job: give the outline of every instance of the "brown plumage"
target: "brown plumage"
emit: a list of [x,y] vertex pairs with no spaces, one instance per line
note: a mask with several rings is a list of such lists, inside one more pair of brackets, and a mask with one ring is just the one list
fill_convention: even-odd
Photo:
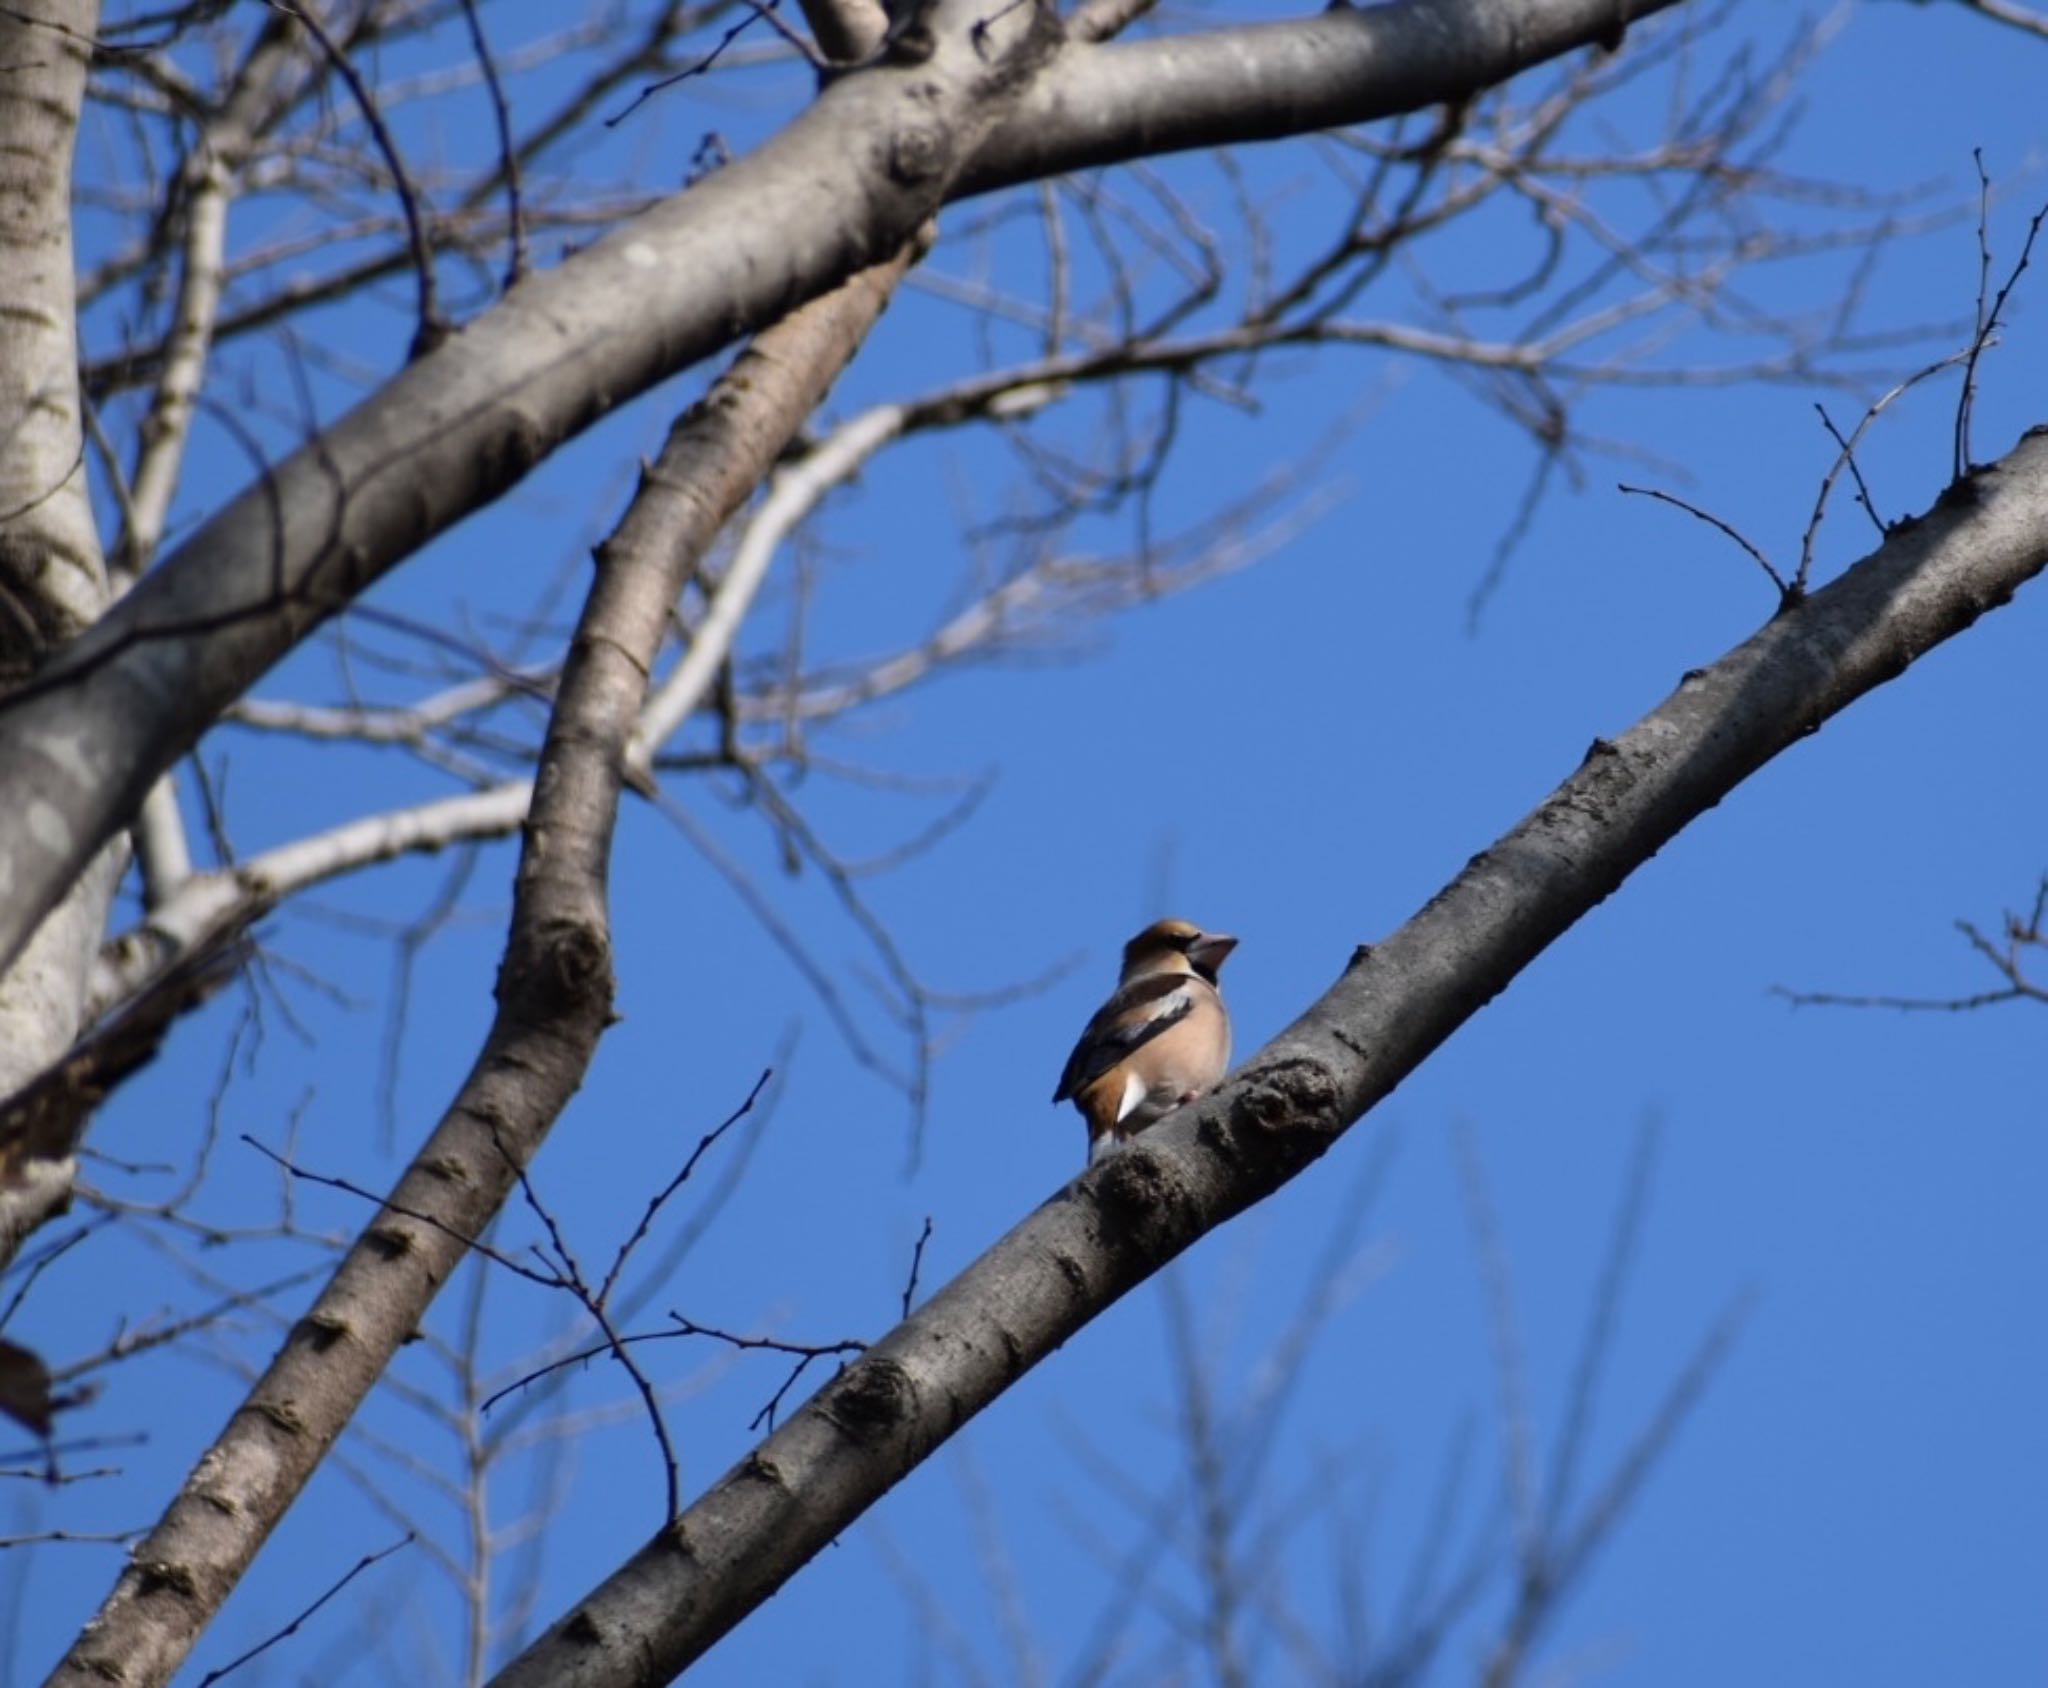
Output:
[[1228,1071],[1231,1025],[1217,986],[1217,970],[1238,941],[1233,937],[1206,933],[1185,920],[1163,920],[1143,930],[1126,945],[1118,988],[1088,1023],[1067,1062],[1052,1100],[1072,1100],[1087,1124],[1091,1162],[1184,1103],[1212,1089]]

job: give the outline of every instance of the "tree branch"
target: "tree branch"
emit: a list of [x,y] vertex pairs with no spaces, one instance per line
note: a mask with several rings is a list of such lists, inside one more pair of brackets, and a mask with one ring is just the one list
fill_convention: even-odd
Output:
[[[0,10],[0,298],[0,513],[0,689],[14,687],[91,622],[105,604],[109,583],[86,485],[84,409],[79,384],[71,216],[72,165],[97,0],[36,0]],[[116,822],[95,834],[36,895],[33,909],[6,941],[0,981],[0,1095],[14,1092],[68,1048],[78,1032],[86,979],[125,860]],[[0,1265],[12,1259],[21,1241],[70,1201],[75,1167],[67,1143],[50,1155],[29,1152],[25,1140],[0,1127],[0,1159],[15,1159],[0,1188]],[[44,819],[40,805],[27,798],[7,817],[10,828],[33,831]]]
[[[0,786],[41,823],[0,827],[0,869],[12,891],[0,913],[0,962],[11,957],[101,843],[129,821],[153,780],[189,749],[232,699],[323,619],[608,410],[904,244],[941,201],[1018,178],[1208,142],[1227,109],[1232,140],[1373,118],[1462,96],[1575,47],[1613,41],[1626,23],[1674,0],[1417,0],[1169,43],[1068,47],[1041,70],[1051,47],[1035,9],[1007,13],[1001,29],[1023,37],[992,53],[978,2],[937,0],[885,63],[834,82],[814,106],[753,155],[712,173],[487,311],[222,510],[0,715]],[[1031,100],[1032,125],[1000,127],[1019,100]],[[1126,85],[1132,75],[1158,79],[1160,91]]]
[[1927,515],[1713,665],[1687,674],[1670,697],[1616,741],[1596,740],[1578,768],[1535,812],[1477,857],[1411,921],[1378,947],[1362,946],[1333,987],[1216,1093],[1176,1114],[1057,1193],[816,1396],[497,1677],[493,1688],[592,1688],[666,1680],[682,1670],[1022,1374],[1201,1236],[1300,1173],[1536,957],[1689,823],[1826,720],[1995,607],[2048,564],[2048,429],[2035,429],[2001,462],[1953,485]]
[[513,919],[497,987],[498,1013],[475,1064],[447,1113],[214,1446],[203,1457],[51,1681],[86,1688],[113,1679],[142,1688],[167,1682],[464,1256],[505,1200],[581,1081],[613,1010],[606,895],[610,847],[630,738],[675,598],[725,520],[767,471],[873,325],[911,254],[910,250],[797,313],[763,337],[673,430],[659,462],[598,557],[598,572],[569,652],[538,771],[516,879]]

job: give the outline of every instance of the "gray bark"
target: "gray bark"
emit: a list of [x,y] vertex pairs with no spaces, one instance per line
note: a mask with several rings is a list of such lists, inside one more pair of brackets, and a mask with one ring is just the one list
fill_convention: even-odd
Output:
[[727,519],[766,474],[872,327],[909,260],[908,254],[778,323],[677,427],[614,537],[600,550],[598,574],[573,638],[533,788],[493,1026],[459,1093],[402,1178],[146,1539],[56,1672],[51,1684],[154,1686],[167,1683],[450,1276],[488,1225],[581,1082],[613,1013],[607,887],[612,836],[629,741],[675,598]]
[[[842,78],[774,140],[545,274],[534,276],[206,523],[0,717],[0,787],[10,798],[0,830],[0,958],[10,958],[96,850],[129,822],[154,779],[197,741],[223,708],[313,627],[462,516],[500,495],[549,452],[617,405],[899,248],[943,200],[1037,172],[1321,124],[1364,121],[1471,93],[1574,47],[1615,40],[1627,22],[1675,0],[1412,0],[1287,24],[1218,32],[1199,43],[1059,47],[1040,31],[1028,52],[992,59],[971,31],[984,9],[950,3],[897,39],[889,63]],[[1033,121],[995,128],[1019,99],[1032,100]]]
[[1333,5],[1318,16],[1070,51],[1021,98],[1014,117],[992,136],[963,174],[958,193],[966,195],[1138,157],[1285,137],[1462,100],[1531,66],[1588,45],[1618,48],[1630,22],[1664,9],[1659,0],[1426,0],[1417,4]]
[[97,9],[95,0],[42,0],[0,10],[0,299],[0,543],[0,686],[15,686],[96,618],[106,598],[106,577],[86,486],[78,369],[70,209],[71,163]]
[[1215,1094],[1182,1110],[1062,1189],[816,1396],[497,1677],[492,1688],[635,1688],[676,1676],[1011,1383],[1198,1238],[1300,1173],[1538,955],[1677,833],[1783,750],[1995,606],[2048,565],[2048,429],[2035,429],[2001,462],[1973,473],[1836,582],[1784,612],[1713,666],[1686,674],[1671,697],[1616,740],[1597,740],[1558,789],[1381,945],[1360,947],[1335,985]]
[[[87,494],[79,386],[70,208],[71,163],[97,9],[93,0],[41,0],[0,10],[0,374],[0,689],[18,686],[98,616],[107,594],[106,570]],[[0,980],[0,1096],[11,1094],[62,1054],[77,1034],[88,975],[123,858],[111,828],[73,856],[24,913],[10,944],[11,966]],[[23,1237],[69,1201],[74,1168],[66,1145],[46,1154],[0,1139],[0,1263],[12,1257]],[[57,837],[69,822],[27,792],[5,807],[7,827],[25,835]],[[0,875],[0,896],[20,908],[23,890]]]

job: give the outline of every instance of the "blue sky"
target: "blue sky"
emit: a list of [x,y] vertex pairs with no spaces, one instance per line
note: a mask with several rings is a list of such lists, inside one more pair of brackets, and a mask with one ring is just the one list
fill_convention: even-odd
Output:
[[[1176,1271],[1220,1402],[1244,1402],[1336,1232],[1352,1273],[1279,1424],[1243,1543],[1274,1513],[1307,1513],[1261,1561],[1308,1632],[1334,1645],[1342,1605],[1384,1624],[1423,1535],[1447,1449],[1471,1438],[1457,1545],[1498,1524],[1505,1482],[1498,1356],[1453,1146],[1461,1134],[1485,1172],[1512,1288],[1523,1396],[1546,1467],[1633,1146],[1653,1123],[1656,1170],[1577,1492],[1598,1489],[1731,1300],[1754,1297],[1738,1342],[1552,1629],[1536,1669],[1603,1683],[2032,1681],[2048,1673],[2048,1372],[2039,1335],[2048,1263],[2041,1009],[1916,1016],[1787,1005],[1772,989],[1948,995],[1994,982],[1952,927],[2025,905],[2048,862],[2048,793],[2039,777],[2048,599],[2039,585],[1778,760],[1638,871],[1300,1181],[1202,1244]],[[655,1186],[795,1036],[745,1182],[649,1312],[820,1341],[886,1330],[927,1215],[929,1291],[1079,1167],[1079,1122],[1043,1100],[1131,929],[1167,911],[1243,937],[1224,979],[1246,1054],[1313,1000],[1357,944],[1394,928],[1577,763],[1771,612],[1755,567],[1707,528],[1612,483],[1678,484],[1655,468],[1606,464],[1548,499],[1475,633],[1465,607],[1530,471],[1525,440],[1432,371],[1336,351],[1288,362],[1257,415],[1194,409],[1158,502],[1162,528],[1194,522],[1359,413],[1316,476],[1338,502],[1256,567],[1082,630],[1045,661],[976,667],[909,694],[832,741],[833,753],[905,773],[996,776],[969,825],[871,890],[879,912],[932,985],[978,991],[1081,958],[1051,990],[968,1020],[938,1066],[923,1165],[905,1180],[903,1101],[859,1067],[762,927],[658,815],[628,810],[613,879],[621,1023],[535,1169],[537,1184],[590,1257],[605,1258]],[[710,1655],[692,1678],[712,1684],[926,1682],[1028,1680],[1014,1636],[1061,1682],[1128,1594],[1090,1543],[1123,1557],[1145,1536],[1122,1491],[1168,1492],[1183,1471],[1165,1296],[1148,1285],[1042,1365]],[[1946,6],[1857,6],[1807,75],[1786,169],[1965,202],[1978,146],[1999,184],[1990,229],[2003,266],[2047,189],[2039,99],[2048,51]],[[388,1179],[375,1108],[389,948],[288,913],[275,939],[353,999],[294,991],[310,1044],[278,1023],[228,1092],[203,1211],[222,1224],[275,1214],[275,1171],[232,1139],[248,1131],[327,1170]],[[964,556],[947,504],[997,501],[1005,461],[983,441],[941,438],[874,466],[823,527],[820,640],[850,655],[888,645],[944,614]],[[1811,400],[1853,416],[1855,400],[1795,384],[1594,394],[1587,425],[1684,467],[1681,490],[1783,557],[1794,554],[1831,452]],[[594,433],[388,583],[378,602],[440,620],[573,570],[687,390],[677,383]],[[119,1480],[16,1503],[20,1528],[124,1529],[149,1520],[240,1393],[231,1368],[197,1345],[113,1372],[76,1433],[147,1436]],[[456,923],[422,954],[404,1041],[398,1143],[416,1142],[465,1069],[485,1024],[512,854],[499,845],[477,864]],[[423,1680],[456,1656],[449,1590],[411,1549],[276,1652],[270,1680]],[[546,1545],[536,1617],[547,1621],[656,1525],[659,1464],[631,1415],[577,1439]],[[306,757],[247,735],[231,740],[229,810],[244,850],[447,787],[389,755]],[[194,1659],[203,1672],[269,1632],[397,1527],[333,1470],[322,1473]],[[153,1311],[158,1254],[113,1234],[54,1269],[10,1331],[58,1359]],[[181,1161],[200,1138],[236,1005],[217,1004],[105,1113],[108,1153]],[[691,1491],[744,1451],[776,1363],[675,1349],[655,1363],[696,1384],[670,1415]],[[688,784],[678,789],[857,999],[871,958],[813,874],[785,881],[757,819]],[[968,327],[930,300],[902,301],[830,405],[833,415],[965,371]],[[1967,315],[1976,281],[1968,219],[1893,245],[1869,305],[1879,326]],[[1946,479],[1952,378],[1901,401],[1861,457],[1881,511],[1923,510]],[[76,1544],[7,1567],[26,1581],[13,1669],[31,1681],[114,1575],[114,1550]],[[1998,456],[2040,413],[2044,309],[2024,283],[1982,384],[1977,455]],[[850,854],[889,847],[940,808],[814,780],[803,801]],[[1171,1600],[1196,1598],[1184,1556],[1143,1556],[1169,1603],[1141,1600],[1112,1681],[1178,1681]],[[623,143],[660,158],[711,124],[743,141],[771,108],[712,87]],[[411,918],[431,902],[447,865],[411,863],[321,895],[321,905]],[[500,1361],[554,1329],[563,1310],[502,1278],[487,1289]],[[186,510],[205,510],[245,473],[229,445],[201,436]],[[1821,532],[1824,577],[1862,553],[1871,530],[1843,496]],[[263,684],[266,695],[332,696],[333,660],[309,651]],[[1431,1680],[1475,1678],[1500,1578]],[[401,1402],[379,1398],[364,1422],[400,1446],[446,1452]],[[221,1254],[240,1283],[312,1262],[304,1246]],[[364,1217],[347,1197],[302,1191],[304,1222],[342,1232]],[[1314,1680],[1254,1623],[1255,1680]],[[1839,265],[1760,284],[1768,298],[1825,298]],[[340,324],[397,343],[402,313],[372,301]],[[592,1407],[624,1399],[619,1379],[595,1368],[573,1398]],[[1729,39],[1788,28],[1777,8],[1746,6]],[[1307,173],[1276,147],[1249,166],[1267,184]],[[1382,1153],[1385,1178],[1361,1222],[1348,1196]],[[496,1498],[504,1522],[524,1508],[530,1460]],[[1486,228],[1441,261],[1484,267]],[[260,1362],[273,1338],[251,1325],[231,1349]],[[1351,1551],[1367,1593],[1331,1587]],[[775,644],[778,580],[755,650]]]

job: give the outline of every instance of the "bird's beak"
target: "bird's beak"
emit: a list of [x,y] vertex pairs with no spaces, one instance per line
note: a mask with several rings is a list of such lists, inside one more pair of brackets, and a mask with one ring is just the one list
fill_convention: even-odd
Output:
[[1238,945],[1239,940],[1233,936],[1217,934],[1206,934],[1188,946],[1187,955],[1195,966],[1213,972]]

